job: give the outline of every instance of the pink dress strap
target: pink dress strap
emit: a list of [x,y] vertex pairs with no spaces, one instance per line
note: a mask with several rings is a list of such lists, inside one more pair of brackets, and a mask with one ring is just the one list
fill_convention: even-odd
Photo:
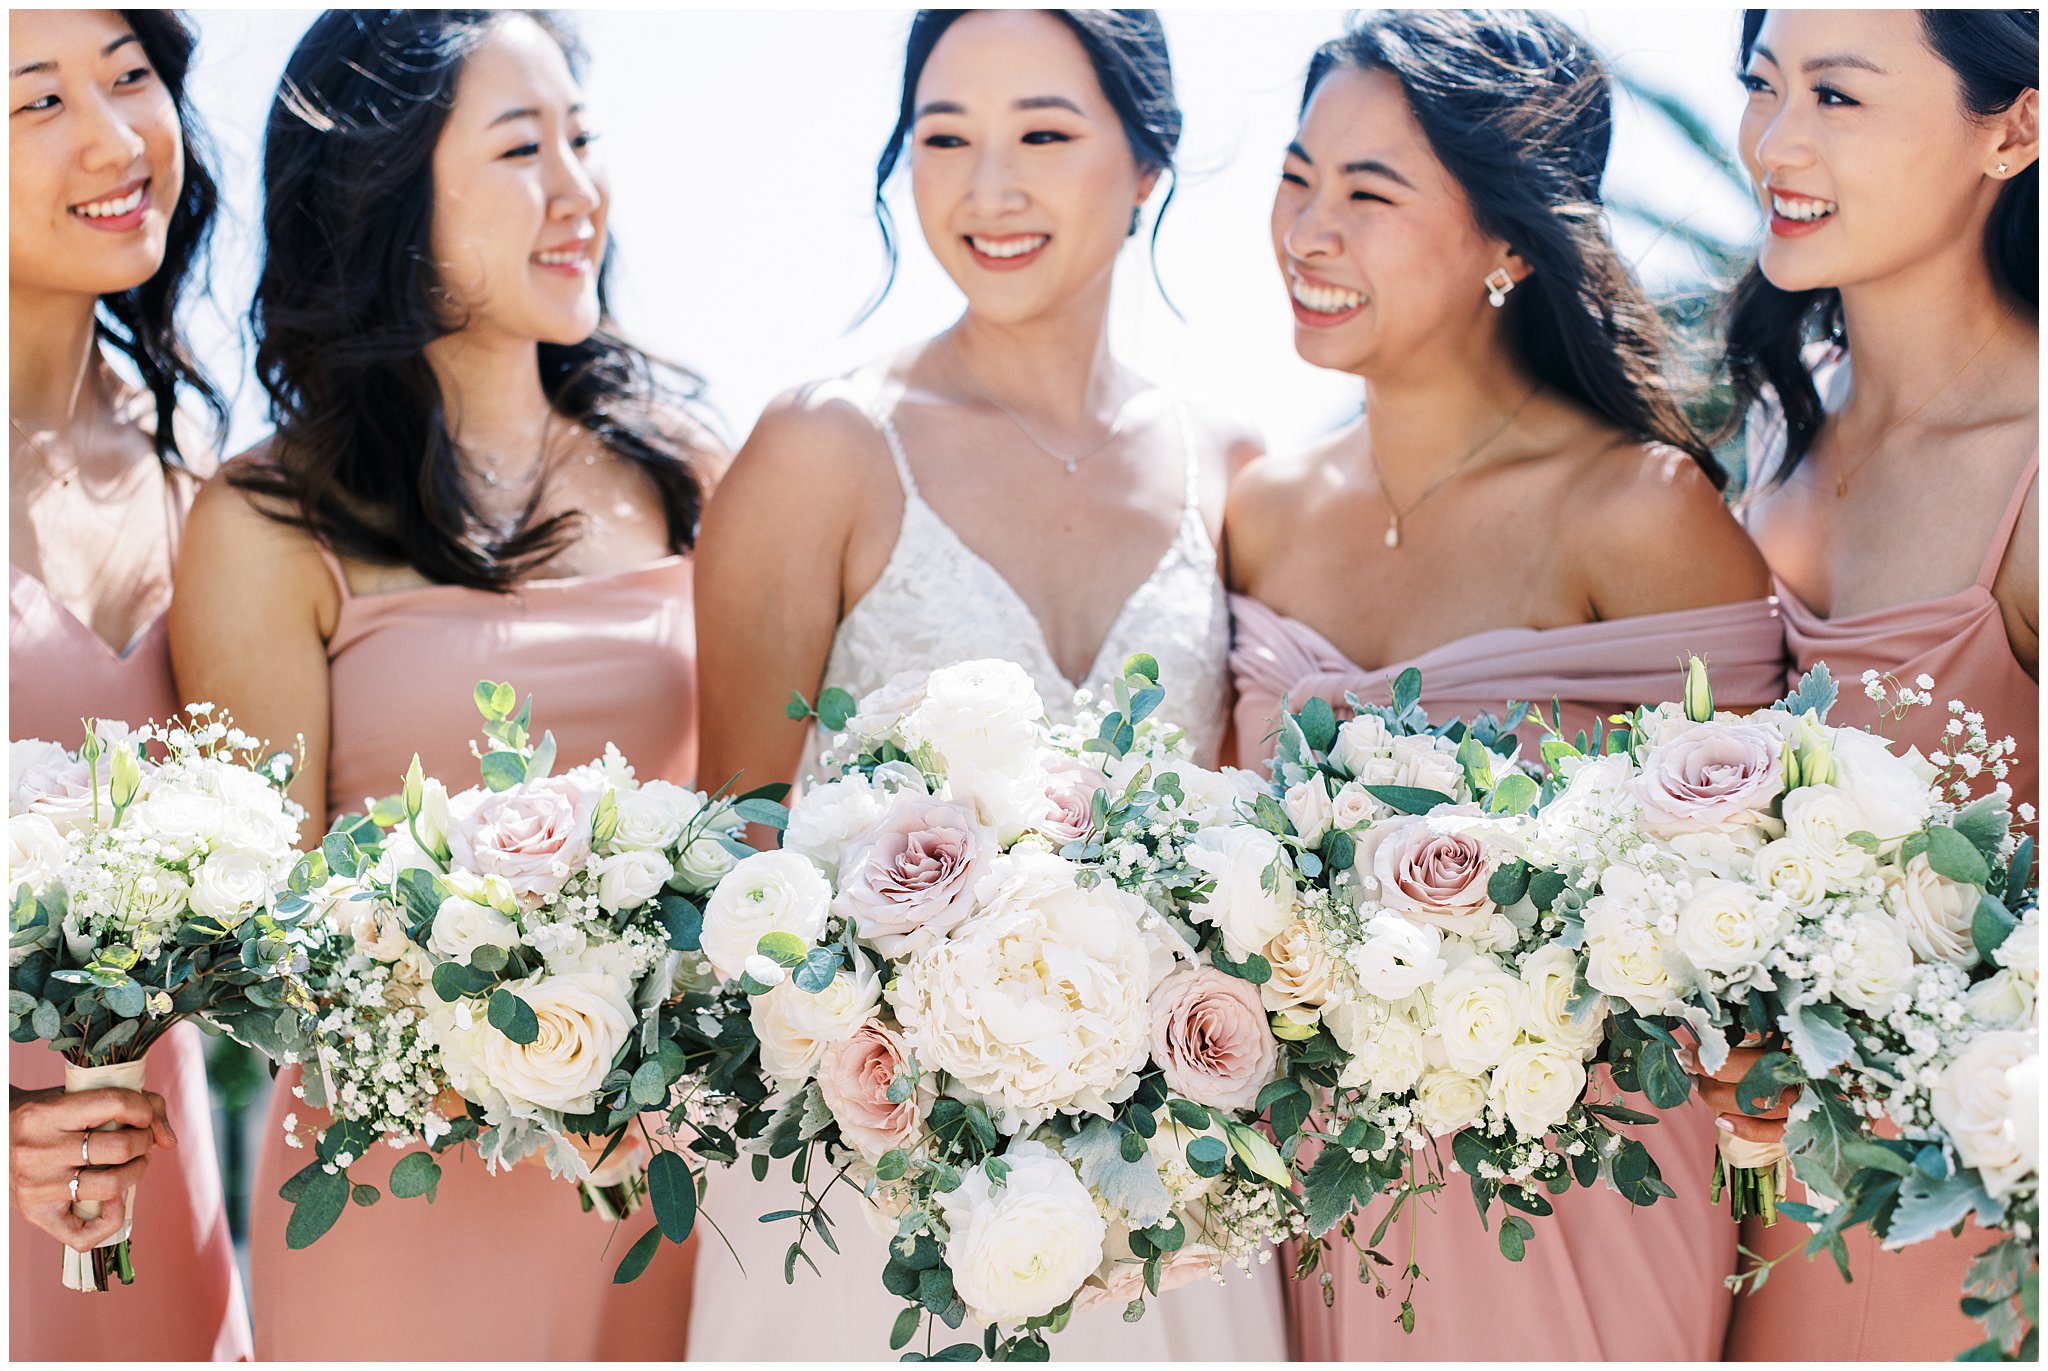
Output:
[[341,598],[345,602],[354,598],[345,573],[339,559],[326,543],[316,538],[314,541],[316,550],[321,560],[332,576],[338,588]]
[[1987,552],[1986,558],[1978,574],[1976,583],[1988,591],[1992,588],[1997,573],[2005,558],[2029,493],[2035,482],[2038,472],[2039,451],[2038,446],[2023,470]]

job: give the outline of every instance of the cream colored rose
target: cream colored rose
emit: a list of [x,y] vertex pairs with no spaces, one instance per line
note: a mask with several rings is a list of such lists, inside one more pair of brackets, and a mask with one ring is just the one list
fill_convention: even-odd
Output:
[[1332,799],[1330,807],[1330,822],[1332,827],[1353,834],[1376,821],[1390,812],[1388,807],[1371,795],[1363,782],[1353,781],[1342,786]]
[[2039,1093],[2038,1038],[2031,1032],[1999,1031],[1978,1036],[1945,1069],[1933,1087],[1931,1105],[1936,1118],[1953,1143],[1961,1162],[1978,1170],[1990,1195],[1996,1198],[2038,1181]]
[[735,868],[741,859],[717,837],[703,836],[688,843],[677,855],[676,872],[696,891],[709,890]]
[[494,1029],[486,1029],[476,1043],[476,1064],[484,1079],[506,1097],[516,1111],[522,1106],[573,1114],[591,1110],[597,1092],[616,1055],[634,1028],[634,1017],[622,987],[614,978],[591,972],[578,972],[507,984],[506,988],[525,1000],[538,1019],[539,1031],[533,1042],[521,1045]]
[[1900,924],[1913,951],[1924,961],[1945,961],[1968,969],[1981,961],[1971,929],[1982,892],[1975,886],[1957,883],[1935,872],[1923,853],[1902,868],[1889,871],[1884,905]]
[[959,1187],[938,1197],[948,1232],[944,1250],[957,1289],[975,1323],[1015,1322],[1045,1314],[1070,1299],[1102,1263],[1107,1224],[1086,1187],[1066,1160],[1040,1142],[1018,1141],[1002,1156],[1008,1170],[1000,1186],[989,1178],[985,1164],[967,1169]]
[[[58,745],[41,739],[22,739],[9,742],[8,775],[10,784],[9,815],[38,814],[64,834],[91,826],[94,804],[90,767]],[[106,798],[109,769],[103,761],[100,770],[100,793],[103,815],[111,812],[111,800]]]
[[1784,933],[1782,915],[1758,899],[1746,884],[1709,878],[1696,883],[1693,896],[1680,908],[1674,940],[1677,950],[1702,971],[1738,980],[1760,966]]
[[1475,1073],[1491,1070],[1515,1041],[1527,1012],[1524,1006],[1527,990],[1518,978],[1506,972],[1495,958],[1481,953],[1450,969],[1438,984],[1435,996],[1436,1015],[1434,1033],[1441,1043],[1448,1064],[1458,1070]]
[[1579,956],[1572,950],[1551,942],[1525,958],[1519,972],[1526,989],[1527,1031],[1533,1036],[1579,1053],[1583,1058],[1593,1054],[1603,1037],[1607,1008],[1604,997],[1595,995],[1581,1017],[1570,1008],[1578,992],[1581,967]]
[[762,1066],[784,1089],[793,1089],[815,1073],[827,1047],[850,1037],[870,1016],[881,999],[881,983],[878,974],[863,960],[858,970],[842,969],[824,989],[814,995],[786,980],[764,995],[753,996],[750,1003],[751,1021],[759,1039]]
[[428,949],[445,960],[467,963],[475,948],[487,944],[509,949],[521,941],[518,929],[511,919],[489,906],[452,894],[443,900],[437,911],[427,942]]
[[1331,795],[1323,775],[1318,771],[1286,790],[1283,801],[1283,808],[1301,841],[1311,847],[1319,845],[1331,828]]
[[1489,1086],[1488,1078],[1444,1068],[1426,1071],[1416,1087],[1415,1113],[1417,1124],[1432,1137],[1443,1137],[1478,1122],[1483,1117]]
[[1760,885],[1784,898],[1793,911],[1808,912],[1815,910],[1828,898],[1830,882],[1828,868],[1804,845],[1786,837],[1766,843],[1758,852],[1754,868],[1755,878]]
[[8,827],[7,880],[10,893],[24,884],[39,893],[54,883],[70,856],[70,846],[64,835],[51,820],[38,813],[25,813],[11,816]]
[[755,955],[760,939],[770,932],[787,932],[814,944],[826,927],[832,895],[830,883],[810,860],[789,851],[760,852],[741,861],[719,884],[705,904],[701,948],[723,981],[737,980],[749,956]]
[[1391,756],[1393,739],[1385,723],[1376,715],[1367,714],[1345,721],[1339,728],[1337,738],[1330,752],[1330,760],[1354,777],[1362,777],[1370,760]]
[[1525,1043],[1508,1048],[1493,1075],[1490,1098],[1524,1138],[1539,1137],[1561,1123],[1585,1090],[1588,1078],[1579,1052],[1553,1043]]
[[1264,947],[1263,952],[1272,970],[1269,979],[1258,988],[1267,1011],[1320,1008],[1331,992],[1338,965],[1315,928],[1304,919],[1298,918]]
[[[341,899],[333,906],[356,951],[381,963],[397,963],[414,945],[406,935],[404,917],[396,907],[381,899]],[[333,878],[309,897],[317,902],[324,893],[334,889],[344,893],[355,888],[346,878]]]
[[1399,768],[1397,784],[1437,791],[1461,800],[1465,795],[1463,769],[1455,757],[1456,745],[1443,738],[1431,735],[1409,735],[1393,739],[1392,755]]
[[676,844],[689,820],[700,806],[694,794],[668,783],[650,782],[645,786],[615,791],[617,826],[609,845],[619,851],[662,851]]
[[272,882],[267,863],[242,851],[220,851],[204,859],[194,871],[190,902],[195,912],[212,918],[224,925],[233,925],[251,913],[267,906]]
[[1786,840],[1802,846],[1838,889],[1862,877],[1875,869],[1876,857],[1848,840],[1850,834],[1866,830],[1864,815],[1845,792],[1832,785],[1811,785],[1796,788],[1785,796],[1782,806]]
[[1884,737],[1859,729],[1841,728],[1831,730],[1830,748],[1835,771],[1834,786],[1846,794],[1860,814],[1863,826],[1889,848],[1925,826],[1933,810],[1935,771],[1915,747],[1896,755]]
[[2037,992],[2032,977],[2011,969],[2002,969],[1972,986],[1964,993],[1964,1006],[1968,1016],[1981,1025],[1996,1029],[2021,1029],[2033,1021]]
[[674,870],[660,850],[626,849],[599,859],[592,863],[591,870],[598,880],[599,906],[609,913],[640,907],[660,893]]
[[1834,997],[1858,1011],[1879,1016],[1890,1012],[1894,998],[1911,986],[1914,961],[1912,951],[1899,924],[1889,916],[1871,909],[1850,915],[1847,921],[1853,951],[1844,964],[1835,967]]
[[[1212,893],[1192,903],[1188,916],[1196,922],[1212,924],[1221,929],[1227,954],[1238,961],[1258,951],[1293,924],[1296,907],[1296,885],[1293,867],[1283,860],[1276,836],[1245,824],[1200,830],[1186,847],[1186,860],[1215,883]],[[1278,878],[1270,891],[1263,886],[1267,868],[1276,868]]]
[[1587,978],[1592,987],[1608,996],[1621,999],[1640,1014],[1676,1013],[1684,1002],[1684,990],[1671,973],[1664,940],[1651,929],[1635,926],[1620,918],[1603,920],[1597,917],[1603,895],[1589,902],[1586,921]]

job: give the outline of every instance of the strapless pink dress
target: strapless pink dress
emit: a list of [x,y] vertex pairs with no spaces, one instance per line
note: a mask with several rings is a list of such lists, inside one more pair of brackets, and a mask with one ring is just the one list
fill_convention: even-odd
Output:
[[[264,1359],[443,1360],[671,1360],[683,1355],[695,1246],[665,1247],[636,1283],[613,1286],[614,1268],[653,1219],[645,1209],[618,1227],[580,1209],[574,1188],[534,1161],[491,1176],[473,1155],[448,1154],[434,1202],[389,1195],[388,1175],[402,1151],[379,1145],[353,1171],[387,1193],[373,1209],[353,1208],[314,1246],[292,1252],[283,1237],[290,1210],[277,1188],[310,1159],[310,1151],[284,1146],[283,1118],[295,1112],[302,1127],[322,1116],[292,1095],[299,1071],[282,1072],[273,1095],[252,1198],[250,1266],[258,1352]],[[585,761],[615,742],[643,778],[690,782],[697,762],[691,563],[678,555],[618,573],[532,581],[506,596],[454,586],[429,586],[355,598],[330,558],[344,601],[328,651],[332,692],[328,817],[360,808],[363,798],[395,794],[415,750],[427,772],[457,789],[478,779],[468,744],[482,735],[471,692],[480,679],[507,681],[534,700],[534,727],[554,732],[562,768]]]
[[[1325,1307],[1314,1280],[1289,1287],[1290,1351],[1298,1360],[1712,1360],[1721,1354],[1731,1298],[1721,1281],[1736,1268],[1736,1226],[1705,1196],[1716,1136],[1712,1114],[1696,1097],[1639,1132],[1677,1196],[1639,1211],[1607,1188],[1569,1191],[1537,1225],[1523,1261],[1511,1264],[1497,1250],[1497,1205],[1491,1231],[1481,1228],[1466,1185],[1454,1178],[1418,1226],[1410,1211],[1390,1227],[1380,1249],[1397,1259],[1412,1250],[1426,1279],[1416,1285],[1416,1331],[1400,1331],[1397,1301],[1379,1299],[1336,1245],[1335,1306]],[[1395,677],[1409,665],[1422,670],[1423,706],[1434,721],[1485,710],[1499,715],[1509,699],[1561,702],[1568,731],[1640,704],[1679,698],[1686,655],[1697,654],[1712,665],[1718,703],[1733,710],[1767,704],[1782,694],[1785,675],[1783,633],[1773,601],[1763,600],[1550,629],[1507,628],[1474,635],[1383,670],[1359,668],[1314,629],[1244,596],[1233,596],[1237,735],[1246,765],[1270,756],[1282,698],[1295,710],[1311,695],[1324,697],[1344,716],[1346,690],[1368,704],[1387,703]],[[1375,1205],[1363,1227],[1369,1235],[1380,1211]]]
[[[186,1023],[167,1033],[149,1053],[145,1085],[165,1098],[178,1146],[154,1152],[137,1195],[133,1234],[137,1281],[96,1296],[65,1290],[60,1282],[60,1243],[10,1210],[10,1355],[17,1360],[247,1360],[252,1355],[249,1319],[226,1217],[200,1031]],[[118,654],[50,594],[36,578],[10,565],[9,736],[78,745],[85,716],[140,722],[166,718],[180,707],[171,676],[166,617],[160,613]],[[63,1059],[39,1043],[9,1043],[10,1083],[29,1090],[63,1085]],[[191,482],[175,476],[167,484],[174,538],[190,500]]]
[[[1987,732],[2016,739],[2018,764],[2009,777],[2015,800],[2039,805],[2039,688],[2012,653],[1992,587],[2038,469],[2038,451],[2025,468],[1975,582],[1954,595],[1829,620],[1815,613],[1781,580],[1777,585],[1796,671],[1824,659],[1842,686],[1835,722],[1874,724],[1878,708],[1860,692],[1859,679],[1867,668],[1890,673],[1909,685],[1922,671],[1934,678],[1936,707],[1912,709],[1896,727],[1898,739],[1929,752],[1938,746],[1951,697],[1985,714]],[[1946,1360],[1983,1339],[1981,1327],[1959,1311],[1961,1288],[1970,1261],[1996,1238],[1973,1224],[1958,1237],[1943,1235],[1891,1253],[1881,1250],[1866,1227],[1845,1236],[1855,1282],[1845,1284],[1830,1257],[1792,1258],[1775,1268],[1763,1289],[1738,1301],[1726,1350],[1728,1360]],[[1767,1228],[1754,1219],[1744,1224],[1743,1243],[1751,1250],[1773,1258],[1804,1244],[1809,1230],[1789,1221]]]

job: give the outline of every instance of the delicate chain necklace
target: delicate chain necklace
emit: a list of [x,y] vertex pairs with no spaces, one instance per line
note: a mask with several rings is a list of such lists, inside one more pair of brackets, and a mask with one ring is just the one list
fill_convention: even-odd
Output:
[[1388,549],[1398,549],[1401,544],[1401,523],[1439,489],[1459,474],[1482,452],[1509,428],[1543,387],[1539,380],[1508,416],[1468,451],[1442,475],[1428,485],[1418,497],[1404,510],[1397,506],[1379,468],[1376,456],[1368,445],[1367,454],[1380,494],[1390,512],[1388,525],[1383,540]]
[[[58,480],[60,487],[68,488],[83,466],[75,461],[69,471],[60,473],[56,463],[49,450],[28,430],[10,414],[9,421],[17,434],[42,458],[46,471]],[[89,451],[98,433],[101,415],[96,411],[87,435],[87,450]]]
[[978,381],[959,354],[949,332],[940,336],[949,357],[971,390],[981,399],[1005,415],[1028,440],[1061,463],[1069,475],[1076,473],[1081,463],[1103,451],[1122,433],[1129,409],[1138,400],[1154,393],[1156,388],[1148,387],[1127,398],[1117,411],[1108,430],[1102,438],[1078,453],[1068,454],[1042,439],[1017,412],[994,395]]
[[[1839,471],[1834,492],[1838,499],[1847,497],[1850,479],[1876,456],[1885,438],[1899,426],[1916,415],[1962,376],[2002,330],[2013,312],[2009,303],[1996,325],[1964,363],[1918,404],[1885,425],[1867,447],[1862,459]],[[1825,429],[1831,455],[1840,463],[1840,448],[1835,425]]]

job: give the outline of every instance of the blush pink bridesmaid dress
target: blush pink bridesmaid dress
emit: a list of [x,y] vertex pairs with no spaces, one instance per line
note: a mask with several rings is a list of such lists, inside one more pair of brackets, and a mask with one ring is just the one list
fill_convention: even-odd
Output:
[[[2038,451],[2026,465],[1974,583],[1955,594],[1832,619],[1816,614],[1782,579],[1776,582],[1796,671],[1824,659],[1843,688],[1833,721],[1868,725],[1878,722],[1878,707],[1861,694],[1858,681],[1870,668],[1910,684],[1923,671],[1935,680],[1935,708],[1916,708],[1885,730],[1926,752],[1938,747],[1952,697],[1983,713],[1992,737],[2012,736],[2020,748],[2010,781],[2015,802],[2039,803],[2039,689],[2012,651],[1992,588],[2038,469]],[[1983,1340],[1981,1326],[1960,1312],[1961,1288],[1970,1261],[1997,1236],[1972,1224],[1958,1237],[1943,1235],[1897,1251],[1881,1251],[1866,1227],[1845,1236],[1854,1282],[1844,1283],[1831,1258],[1793,1256],[1775,1268],[1762,1290],[1738,1300],[1726,1349],[1727,1360],[1946,1360]],[[1752,1219],[1744,1224],[1743,1245],[1771,1259],[1803,1245],[1810,1230],[1787,1220],[1769,1228]]]
[[[1721,1353],[1731,1300],[1722,1280],[1735,1269],[1737,1227],[1706,1196],[1716,1137],[1712,1114],[1696,1097],[1639,1132],[1677,1196],[1638,1211],[1609,1189],[1574,1190],[1554,1200],[1520,1264],[1507,1261],[1497,1249],[1498,1209],[1482,1230],[1466,1184],[1454,1177],[1418,1226],[1410,1211],[1390,1227],[1380,1249],[1397,1260],[1412,1250],[1426,1278],[1415,1287],[1416,1329],[1402,1333],[1396,1299],[1381,1300],[1359,1279],[1348,1248],[1333,1238],[1334,1305],[1326,1307],[1314,1279],[1289,1286],[1290,1352],[1297,1360],[1712,1360]],[[1561,703],[1568,733],[1632,706],[1679,698],[1688,653],[1710,663],[1718,705],[1735,710],[1767,704],[1784,693],[1784,632],[1772,600],[1760,600],[1549,629],[1507,628],[1476,634],[1378,671],[1358,667],[1316,630],[1245,596],[1233,596],[1236,732],[1244,765],[1270,757],[1283,698],[1295,710],[1311,695],[1324,697],[1345,717],[1347,690],[1369,705],[1388,703],[1396,676],[1411,665],[1422,671],[1423,707],[1436,721],[1486,710],[1499,716],[1509,699]],[[1524,726],[1524,749],[1531,748],[1541,731]]]
[[[182,1023],[157,1043],[148,1056],[146,1088],[163,1095],[178,1144],[168,1151],[155,1150],[137,1195],[132,1226],[137,1281],[97,1296],[66,1290],[60,1285],[60,1243],[10,1210],[10,1356],[16,1360],[247,1360],[251,1355],[250,1325],[224,1206],[200,1030]],[[166,718],[180,707],[171,676],[166,615],[159,611],[124,652],[116,652],[29,574],[10,564],[9,736],[78,745],[85,716],[139,723]],[[10,1084],[29,1090],[63,1085],[63,1060],[41,1043],[9,1043]],[[176,538],[194,489],[189,477],[167,473],[168,558],[175,555]]]
[[[683,1355],[695,1248],[664,1247],[638,1282],[614,1287],[612,1272],[653,1218],[645,1208],[619,1227],[580,1209],[574,1187],[532,1161],[491,1176],[474,1155],[447,1154],[435,1200],[397,1199],[388,1193],[389,1171],[404,1151],[378,1145],[352,1172],[386,1193],[372,1209],[352,1207],[314,1246],[292,1252],[283,1237],[290,1209],[276,1191],[312,1154],[284,1145],[284,1118],[295,1113],[302,1129],[325,1116],[291,1094],[301,1075],[295,1067],[279,1075],[252,1194],[250,1267],[258,1354],[267,1359],[409,1360],[673,1360]],[[697,760],[691,562],[673,556],[620,572],[528,581],[507,595],[442,584],[354,597],[333,558],[326,558],[344,597],[329,655],[332,709],[327,818],[362,808],[365,799],[396,793],[415,751],[427,773],[458,789],[478,780],[470,743],[482,735],[471,692],[479,680],[507,681],[534,701],[534,727],[553,731],[563,768],[596,757],[610,741],[624,752],[640,778],[689,783]]]

